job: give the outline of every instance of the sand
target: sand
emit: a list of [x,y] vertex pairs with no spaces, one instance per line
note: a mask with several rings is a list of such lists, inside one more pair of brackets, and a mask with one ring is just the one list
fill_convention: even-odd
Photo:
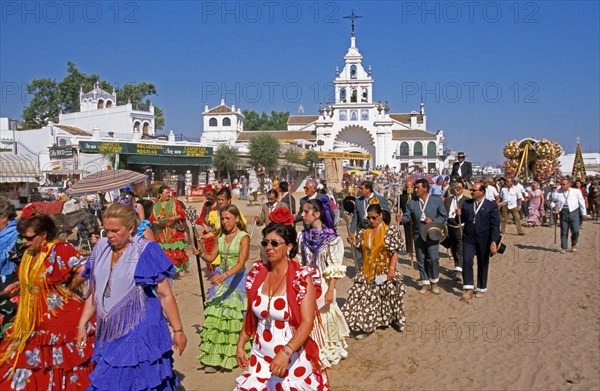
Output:
[[[582,229],[577,253],[559,254],[559,244],[554,244],[554,227],[525,228],[526,237],[517,236],[515,227],[509,223],[503,242],[509,247],[504,255],[492,257],[486,297],[467,304],[460,301],[461,287],[451,279],[452,262],[444,249],[440,258],[442,295],[419,294],[417,282],[418,272],[410,267],[408,254],[402,254],[398,269],[405,277],[407,292],[405,296],[406,330],[401,334],[391,328],[379,330],[364,340],[348,339],[348,357],[328,372],[332,390],[461,390],[466,389],[505,390],[600,390],[600,222],[586,221]],[[174,281],[174,288],[189,344],[183,355],[175,359],[175,369],[180,374],[184,390],[231,390],[242,369],[223,373],[205,374],[197,360],[200,329],[203,321],[203,315],[195,257],[190,253],[192,273]],[[338,282],[338,304],[342,304],[353,281],[347,278]],[[259,207],[235,201],[250,221]],[[253,233],[251,261],[257,258],[260,226]],[[353,259],[347,250],[348,275],[354,275]],[[342,222],[338,230],[345,239],[346,229]]]

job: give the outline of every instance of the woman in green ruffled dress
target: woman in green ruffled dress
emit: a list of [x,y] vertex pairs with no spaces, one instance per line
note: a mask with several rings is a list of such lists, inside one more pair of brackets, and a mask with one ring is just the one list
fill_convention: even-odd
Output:
[[[205,318],[200,336],[201,337],[199,361],[205,365],[205,371],[210,373],[221,369],[230,370],[237,366],[236,355],[237,340],[242,329],[247,303],[247,296],[245,286],[247,275],[245,264],[249,257],[250,245],[250,239],[237,207],[233,205],[227,205],[221,211],[221,219],[222,229],[217,241],[218,244],[211,253],[205,253],[203,249],[197,250],[205,261],[211,262],[220,254],[221,262],[211,279],[211,285],[204,310]],[[250,352],[250,343],[245,349]]]

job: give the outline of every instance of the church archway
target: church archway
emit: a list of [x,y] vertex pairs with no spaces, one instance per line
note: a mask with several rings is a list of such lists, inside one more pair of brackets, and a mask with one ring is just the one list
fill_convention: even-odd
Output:
[[376,152],[375,143],[373,137],[368,130],[360,126],[353,125],[344,128],[337,134],[334,140],[334,151],[343,152],[359,152],[371,154],[372,164],[376,161]]

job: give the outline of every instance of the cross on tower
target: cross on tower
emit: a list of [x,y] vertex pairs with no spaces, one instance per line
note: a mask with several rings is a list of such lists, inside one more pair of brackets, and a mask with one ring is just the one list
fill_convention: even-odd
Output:
[[577,144],[580,144],[580,137],[576,137]]
[[352,32],[352,36],[356,35],[355,34],[354,30],[355,30],[355,20],[363,17],[355,13],[355,12],[352,8],[350,15],[346,16],[345,16],[342,18],[351,19]]

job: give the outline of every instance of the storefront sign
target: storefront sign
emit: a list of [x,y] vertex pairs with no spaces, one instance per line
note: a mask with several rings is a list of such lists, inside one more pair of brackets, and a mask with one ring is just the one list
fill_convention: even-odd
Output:
[[50,159],[72,159],[74,156],[74,149],[70,146],[66,147],[50,147],[49,150],[49,155]]
[[154,144],[136,143],[97,142],[95,141],[80,141],[79,144],[80,151],[86,153],[97,153],[106,154],[110,153],[167,156],[194,157],[199,157],[212,156],[213,152],[213,147],[183,146],[178,146]]

